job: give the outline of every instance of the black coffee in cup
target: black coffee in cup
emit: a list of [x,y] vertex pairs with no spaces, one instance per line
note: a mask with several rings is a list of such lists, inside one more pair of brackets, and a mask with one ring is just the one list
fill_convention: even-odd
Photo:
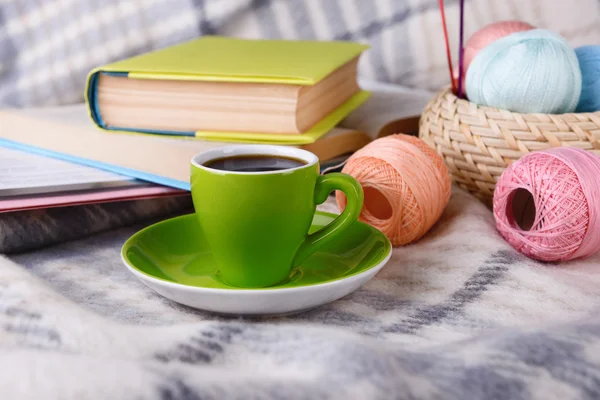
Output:
[[261,172],[278,171],[300,167],[306,165],[304,161],[299,159],[269,155],[240,155],[215,159],[202,164],[206,167],[217,170],[237,172]]

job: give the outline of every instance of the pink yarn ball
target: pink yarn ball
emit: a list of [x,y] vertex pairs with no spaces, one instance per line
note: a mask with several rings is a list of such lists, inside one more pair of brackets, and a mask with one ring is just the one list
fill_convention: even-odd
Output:
[[600,250],[600,178],[600,158],[587,151],[574,148],[555,148],[550,150],[530,153],[511,165],[505,170],[497,184],[494,194],[494,212],[497,228],[503,237],[517,250],[529,257],[544,261],[563,261],[590,256]]
[[536,28],[528,23],[517,21],[502,21],[500,22],[492,23],[474,33],[467,42],[464,49],[463,64],[463,78],[471,62],[478,53],[482,49],[496,40],[517,32],[530,30]]

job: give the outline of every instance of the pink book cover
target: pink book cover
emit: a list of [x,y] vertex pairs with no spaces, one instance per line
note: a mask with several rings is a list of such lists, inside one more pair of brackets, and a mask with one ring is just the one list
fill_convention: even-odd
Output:
[[97,203],[144,199],[168,196],[184,195],[190,193],[182,190],[159,186],[152,186],[150,187],[128,188],[97,191],[90,191],[77,193],[61,194],[34,195],[30,197],[23,197],[12,199],[0,199],[0,213],[44,208],[68,206]]

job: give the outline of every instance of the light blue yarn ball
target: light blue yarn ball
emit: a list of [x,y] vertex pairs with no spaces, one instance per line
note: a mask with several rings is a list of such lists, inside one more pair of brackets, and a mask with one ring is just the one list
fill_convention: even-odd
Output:
[[600,111],[600,45],[592,45],[576,48],[575,52],[578,58],[579,63],[582,76],[582,90],[580,99],[576,111],[579,112],[591,112]]
[[514,33],[491,43],[477,54],[468,68],[466,79],[466,89],[469,100],[477,104],[499,108],[521,113],[544,113],[557,114],[575,111],[581,94],[582,78],[575,52],[562,36],[541,28],[527,31]]

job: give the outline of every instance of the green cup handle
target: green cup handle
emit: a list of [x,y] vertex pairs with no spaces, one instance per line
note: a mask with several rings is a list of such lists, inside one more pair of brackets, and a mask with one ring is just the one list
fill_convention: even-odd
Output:
[[332,222],[322,229],[307,236],[304,241],[300,246],[293,261],[293,267],[297,266],[313,253],[347,228],[358,219],[363,206],[364,194],[361,186],[354,178],[349,175],[341,173],[331,173],[326,175],[320,175],[316,182],[314,198],[315,204],[321,204],[325,202],[330,193],[335,190],[340,190],[346,195],[347,201],[347,205],[343,212]]

